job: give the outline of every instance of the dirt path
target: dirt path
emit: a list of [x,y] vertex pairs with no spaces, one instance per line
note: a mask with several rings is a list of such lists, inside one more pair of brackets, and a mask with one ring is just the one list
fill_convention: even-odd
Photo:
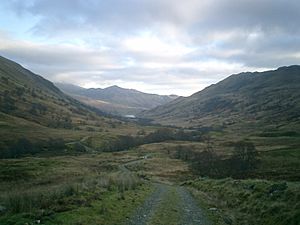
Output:
[[86,136],[84,137],[78,141],[74,141],[66,143],[66,145],[73,145],[77,144],[81,146],[86,150],[84,151],[90,152],[94,152],[96,151],[92,148],[91,148],[84,144],[84,141],[90,137],[91,136]]
[[139,159],[133,160],[128,162],[124,164],[119,165],[119,170],[125,173],[132,173],[127,167],[134,164],[138,164],[138,163],[142,162],[147,159],[152,155],[150,154],[146,154],[146,155]]
[[[126,225],[209,225],[211,224],[204,214],[203,211],[199,206],[196,201],[187,189],[183,187],[176,185],[170,185],[159,183],[151,183],[155,186],[155,191],[151,194],[139,208],[137,208],[133,215],[126,221]],[[130,170],[125,166],[140,162],[147,159],[145,156],[145,159],[141,159],[134,161],[132,161],[120,166],[120,170],[124,172],[130,173]]]

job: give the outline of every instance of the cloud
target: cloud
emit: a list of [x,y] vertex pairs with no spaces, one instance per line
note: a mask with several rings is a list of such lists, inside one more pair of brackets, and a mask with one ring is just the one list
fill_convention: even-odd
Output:
[[298,28],[300,16],[299,14],[300,6],[299,1],[295,0],[286,1],[284,0],[246,0],[242,1],[236,0],[190,0],[186,1],[176,0],[113,0],[109,1],[101,0],[33,0],[29,1],[15,0],[11,7],[20,15],[25,15],[29,14],[40,17],[40,21],[33,27],[38,31],[63,31],[83,29],[93,29],[101,32],[106,31],[119,31],[123,33],[134,32],[138,30],[156,27],[167,24],[186,29],[192,28],[191,32],[234,29],[237,28],[252,29],[254,27],[260,27],[265,31],[271,32],[275,30],[282,30],[294,33]]
[[7,30],[7,26],[3,27],[0,36],[0,53],[22,63],[37,72],[54,81],[67,81],[84,86],[97,86],[101,87],[114,84],[122,86],[160,93],[190,94],[218,81],[228,75],[239,72],[270,69],[284,65],[297,64],[300,59],[300,2],[296,0],[243,0],[189,0],[185,1],[177,0],[77,0],[16,0],[10,1],[4,0],[2,4],[5,9],[15,15],[14,25],[22,20],[26,20],[26,27],[32,23],[24,38],[19,33],[17,38],[13,32]]
[[119,57],[113,52],[105,50],[99,51],[83,46],[77,46],[65,44],[42,44],[29,41],[24,41],[15,39],[8,35],[0,32],[0,50],[1,54],[9,58],[11,58],[29,68],[51,79],[57,75],[58,73],[74,71],[89,71],[110,69],[118,67],[117,61]]

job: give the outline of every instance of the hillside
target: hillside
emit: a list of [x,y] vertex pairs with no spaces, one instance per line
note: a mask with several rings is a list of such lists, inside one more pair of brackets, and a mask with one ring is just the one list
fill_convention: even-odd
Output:
[[28,120],[48,127],[59,128],[70,128],[86,119],[87,116],[96,116],[96,113],[89,107],[68,96],[59,90],[54,84],[38,75],[33,73],[14,62],[0,56],[0,70],[1,88],[0,97],[1,112]]
[[130,114],[134,115],[141,111],[151,109],[160,105],[165,104],[173,100],[179,96],[172,95],[169,96],[165,95],[161,95],[144,93],[133,89],[127,89],[116,86],[113,86],[102,89],[100,88],[93,88],[87,89],[83,88],[70,84],[60,83],[55,84],[63,91],[68,94],[77,99],[85,103],[93,106],[105,112],[114,114],[119,115],[126,115]]
[[191,127],[205,126],[222,127],[230,127],[246,125],[249,127],[262,125],[271,129],[279,127],[286,128],[295,126],[299,127],[300,95],[300,66],[291,66],[287,67],[282,67],[272,71],[250,73],[250,72],[232,75],[222,81],[207,88],[188,97],[183,98],[179,98],[167,104],[148,111],[143,112],[138,116],[152,119],[156,122],[163,124]]
[[[111,136],[122,132],[127,129],[130,133],[130,125],[111,118],[107,118],[104,113],[96,109],[86,105],[60,91],[54,84],[24,68],[20,65],[6,58],[0,57],[0,141],[1,151],[6,146],[10,146],[20,138],[26,138],[34,142],[56,138],[63,139],[66,141],[74,141],[89,136],[91,132],[100,132],[100,137]],[[107,134],[101,134],[105,130]],[[117,127],[118,131],[114,131]]]

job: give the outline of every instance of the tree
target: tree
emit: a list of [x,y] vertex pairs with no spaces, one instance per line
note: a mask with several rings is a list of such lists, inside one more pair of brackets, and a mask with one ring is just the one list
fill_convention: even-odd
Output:
[[86,150],[86,149],[81,143],[77,142],[73,145],[73,150],[76,152],[85,152]]
[[199,174],[203,176],[218,177],[222,176],[225,170],[221,158],[215,153],[213,149],[208,149],[210,150],[205,150],[201,152],[196,152],[194,153],[194,157],[192,165],[193,169]]
[[6,113],[10,112],[16,109],[15,102],[15,100],[10,96],[10,92],[7,90],[5,91],[4,91],[2,100],[1,101],[1,111],[5,112]]
[[19,97],[20,97],[24,94],[25,90],[25,88],[21,87],[16,87],[15,90],[16,95]]
[[241,173],[248,172],[256,168],[258,162],[257,155],[257,151],[254,144],[252,142],[244,141],[239,141],[234,144],[234,151],[231,160],[233,169],[237,170],[237,172]]
[[48,150],[55,151],[61,151],[65,149],[66,149],[66,147],[64,139],[60,138],[49,138],[46,144],[46,148],[47,146]]
[[145,135],[144,141],[145,143],[149,143],[160,142],[168,140],[173,140],[174,138],[174,134],[171,129],[165,128],[161,128],[151,133],[146,136]]
[[11,157],[16,158],[21,156],[25,154],[31,154],[35,152],[34,146],[33,145],[28,139],[24,138],[19,138],[13,146],[12,145],[10,149],[11,155]]
[[6,84],[10,83],[9,82],[8,78],[6,77],[1,77],[2,81]]
[[204,135],[201,137],[205,145],[205,151],[209,152],[213,154],[215,153],[213,148],[213,144],[211,136],[207,134],[208,135]]

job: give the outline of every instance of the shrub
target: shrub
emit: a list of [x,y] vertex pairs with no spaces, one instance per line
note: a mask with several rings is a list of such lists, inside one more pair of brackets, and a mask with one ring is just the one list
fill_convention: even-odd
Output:
[[49,139],[46,144],[47,149],[49,150],[60,151],[65,149],[66,148],[65,141],[61,138],[49,138]]
[[35,145],[29,140],[25,138],[20,138],[16,141],[12,143],[8,143],[8,145],[7,147],[2,149],[0,153],[0,158],[17,158],[23,156],[23,155],[34,154],[38,151],[38,147]]

